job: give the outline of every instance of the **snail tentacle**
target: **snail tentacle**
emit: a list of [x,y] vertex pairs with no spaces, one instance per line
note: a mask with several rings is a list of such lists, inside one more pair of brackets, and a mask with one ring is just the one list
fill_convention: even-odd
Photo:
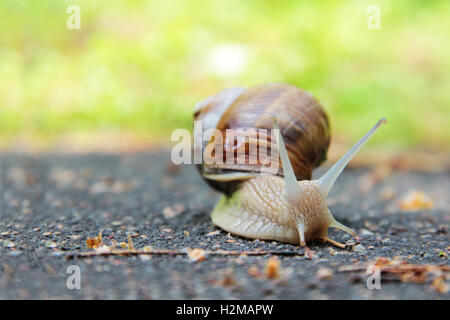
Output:
[[348,163],[356,154],[375,132],[381,124],[386,123],[386,119],[382,118],[377,122],[375,126],[370,129],[368,133],[364,136],[345,154],[336,162],[334,166],[327,171],[318,181],[319,189],[324,196],[328,195],[330,190],[341,173]]
[[356,236],[357,235],[355,231],[349,228],[344,225],[333,219],[333,220],[330,225],[330,227],[333,227],[339,229],[348,233],[352,235],[352,236]]
[[272,117],[273,127],[276,131],[276,135],[278,146],[278,148],[282,164],[284,176],[286,192],[288,202],[294,205],[296,202],[301,191],[301,188],[297,180],[288,155],[284,141],[277,123],[275,117]]

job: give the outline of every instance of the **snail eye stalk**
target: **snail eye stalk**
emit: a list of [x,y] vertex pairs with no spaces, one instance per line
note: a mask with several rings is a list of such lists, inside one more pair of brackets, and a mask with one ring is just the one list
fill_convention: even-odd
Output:
[[327,171],[318,181],[319,189],[324,196],[328,195],[329,192],[337,179],[350,160],[354,157],[361,148],[370,138],[377,130],[381,125],[387,122],[386,118],[381,118],[375,125],[368,133],[364,136],[345,154],[336,162],[334,166]]
[[275,135],[277,138],[278,148],[282,164],[285,181],[285,185],[287,197],[288,202],[295,204],[295,202],[298,197],[301,188],[297,180],[286,149],[284,141],[277,123],[275,118],[273,115],[272,119],[273,127],[276,131]]

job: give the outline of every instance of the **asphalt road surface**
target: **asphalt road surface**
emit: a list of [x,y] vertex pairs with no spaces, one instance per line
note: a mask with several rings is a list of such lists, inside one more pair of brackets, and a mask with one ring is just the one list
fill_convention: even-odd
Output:
[[[345,233],[331,230],[329,237],[349,245],[346,250],[319,243],[309,245],[315,256],[310,260],[303,248],[278,242],[250,240],[230,235],[211,224],[209,213],[220,196],[206,185],[192,166],[175,167],[170,165],[168,151],[145,154],[121,155],[61,155],[49,154],[37,156],[10,154],[0,154],[0,299],[29,299],[449,299],[447,273],[431,272],[420,281],[403,274],[403,281],[395,274],[382,272],[380,289],[368,289],[367,282],[369,275],[362,267],[380,257],[399,260],[418,265],[448,266],[449,243],[448,226],[450,218],[448,193],[450,189],[450,173],[428,173],[396,171],[381,174],[369,169],[346,169],[329,196],[329,207],[339,221],[356,230],[360,238],[355,240]],[[203,260],[194,262],[187,255],[177,254],[164,255],[104,256],[79,257],[81,252],[95,252],[86,245],[86,239],[97,236],[101,230],[105,244],[122,248],[131,237],[134,248],[140,250],[168,249],[183,253],[190,247],[208,250],[245,251],[256,252],[263,250],[275,253],[266,255],[206,255]],[[406,193],[414,188],[433,198],[432,209],[405,212],[399,205]],[[72,265],[80,268],[80,289],[67,288],[68,278],[74,275]]]

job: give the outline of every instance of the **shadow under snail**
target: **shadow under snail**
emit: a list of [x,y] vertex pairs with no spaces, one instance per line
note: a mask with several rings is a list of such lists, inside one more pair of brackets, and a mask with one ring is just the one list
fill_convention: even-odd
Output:
[[[232,234],[255,239],[275,240],[304,246],[315,238],[342,248],[344,245],[329,238],[326,233],[329,227],[337,228],[356,236],[355,232],[337,221],[328,208],[326,202],[327,196],[334,183],[347,164],[386,119],[383,118],[319,179],[311,180],[313,169],[317,167],[325,160],[330,140],[330,133],[328,117],[319,102],[309,93],[297,87],[286,84],[266,84],[248,88],[232,88],[224,90],[198,103],[195,108],[194,120],[201,121],[203,130],[214,128],[223,134],[224,139],[210,139],[201,145],[202,150],[206,148],[217,150],[234,155],[235,161],[225,161],[217,163],[206,158],[216,155],[203,153],[203,163],[196,166],[208,184],[224,194],[213,210],[211,216],[214,224]],[[260,161],[250,164],[248,160],[252,142],[262,148],[266,146],[264,139],[267,139],[267,146],[272,142],[277,142],[281,165],[278,171],[269,175],[261,173],[265,165]],[[241,145],[235,141],[236,135],[231,142],[226,138],[227,129],[243,129],[246,141]],[[270,141],[272,136],[266,135],[263,140],[257,132],[245,131],[251,128],[274,130],[276,141]],[[239,148],[245,152],[238,153]]]

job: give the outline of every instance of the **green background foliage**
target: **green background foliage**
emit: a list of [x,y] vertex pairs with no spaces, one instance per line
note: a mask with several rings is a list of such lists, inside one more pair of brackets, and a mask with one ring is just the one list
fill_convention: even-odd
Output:
[[[450,142],[450,43],[450,1],[422,1],[416,0],[390,1],[364,0],[346,1],[204,0],[124,1],[15,0],[0,2],[0,140],[8,142],[19,136],[27,138],[41,136],[49,139],[71,132],[88,132],[93,134],[104,131],[135,132],[150,135],[155,139],[168,140],[173,128],[192,128],[192,107],[196,102],[229,86],[247,86],[270,82],[288,82],[312,92],[322,103],[330,115],[333,134],[351,141],[357,139],[382,116],[388,117],[389,124],[374,137],[374,144],[399,147],[424,146],[447,148]],[[70,4],[80,5],[81,13],[81,30],[69,30],[65,24],[70,15],[66,11]],[[377,4],[381,11],[381,30],[367,28],[367,6]],[[232,64],[228,69],[221,65],[224,59]]]

